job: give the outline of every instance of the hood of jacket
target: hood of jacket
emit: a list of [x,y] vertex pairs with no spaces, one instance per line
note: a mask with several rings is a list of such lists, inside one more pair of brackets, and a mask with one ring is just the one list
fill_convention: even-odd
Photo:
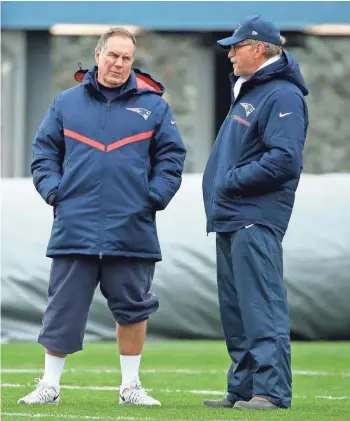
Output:
[[[300,88],[304,96],[307,96],[309,92],[304,79],[300,72],[300,68],[299,65],[290,52],[284,51],[282,57],[277,61],[259,70],[250,77],[248,81],[256,84],[265,82],[272,79],[282,79],[287,80],[291,82]],[[234,84],[238,78],[232,74],[230,76],[231,82],[234,86]]]
[[[138,69],[135,68],[131,70],[130,76],[123,86],[121,91],[121,95],[128,94],[133,94],[140,95],[146,93],[153,93],[162,96],[165,91],[165,87],[159,82],[154,79],[148,74]],[[80,83],[92,94],[99,93],[97,82],[97,78],[98,70],[97,66],[95,66],[89,70],[85,70],[81,69],[76,72],[74,76],[75,80]]]

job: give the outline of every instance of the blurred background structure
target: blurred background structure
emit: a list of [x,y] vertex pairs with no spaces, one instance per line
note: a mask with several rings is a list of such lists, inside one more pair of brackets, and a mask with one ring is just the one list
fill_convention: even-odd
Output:
[[[259,14],[274,21],[288,41],[286,48],[297,58],[310,92],[307,98],[310,115],[310,123],[304,158],[304,173],[320,176],[301,179],[302,202],[296,202],[296,215],[286,238],[286,275],[293,278],[288,284],[293,300],[292,318],[295,336],[308,339],[331,338],[350,338],[350,313],[346,301],[350,295],[350,195],[349,176],[344,173],[350,173],[350,2],[239,2],[128,2],[122,1],[102,2],[1,2],[2,41],[1,82],[1,173],[5,194],[3,198],[2,245],[3,313],[8,324],[3,334],[8,340],[33,339],[37,333],[29,326],[40,326],[41,314],[45,304],[49,262],[43,262],[51,222],[50,209],[44,208],[29,181],[10,179],[30,176],[31,145],[36,132],[54,96],[63,90],[76,85],[73,76],[80,62],[85,69],[94,66],[94,49],[100,34],[112,26],[125,26],[137,36],[136,66],[166,85],[165,99],[170,103],[188,150],[183,189],[171,209],[160,216],[160,236],[164,260],[160,265],[155,283],[164,304],[154,322],[153,334],[186,337],[217,337],[221,335],[215,287],[215,249],[212,237],[206,241],[199,181],[192,174],[202,173],[217,132],[229,109],[230,91],[228,75],[232,69],[226,56],[227,52],[216,45],[216,40],[229,35],[243,17]],[[173,325],[176,305],[164,280],[168,277],[176,284],[178,275],[182,288],[191,288],[191,295],[183,296],[191,326],[186,328],[186,318],[178,318],[178,326]],[[187,204],[189,198],[197,197],[199,218],[192,212],[189,220],[183,219],[184,240],[172,236],[170,224],[181,216],[181,208]],[[18,336],[13,336],[11,330],[25,313],[28,324]],[[192,259],[183,261],[174,244],[192,248]],[[98,330],[90,323],[91,338],[108,338],[114,331]],[[43,228],[37,235],[26,225],[18,233],[25,214],[32,219],[29,225]],[[186,237],[186,227],[200,222],[199,231]],[[314,294],[333,296],[331,306],[324,300],[312,299]],[[22,315],[13,306],[13,297],[23,302]],[[97,303],[95,307],[98,320],[104,310]],[[327,176],[331,173],[344,174],[342,179]],[[21,247],[14,239],[20,235],[24,241]],[[108,326],[105,319],[100,318],[100,326]],[[28,260],[22,260],[20,253],[27,253]],[[194,197],[189,185],[198,191]],[[167,309],[171,309],[170,316],[164,318]],[[12,197],[9,205],[6,194]]]
[[166,97],[173,109],[188,149],[186,172],[199,172],[203,171],[210,148],[229,107],[230,95],[228,76],[232,66],[226,58],[227,52],[216,46],[216,40],[230,34],[242,18],[254,14],[262,14],[276,23],[288,40],[287,49],[291,51],[299,62],[310,91],[308,101],[311,122],[305,149],[305,172],[317,173],[350,171],[350,143],[347,117],[350,113],[350,2],[219,2],[124,2],[33,2],[2,2],[2,62],[1,66],[2,84],[2,132],[2,177],[25,176],[30,175],[31,143],[51,101],[57,93],[76,84],[73,77],[80,61],[85,69],[94,65],[94,50],[99,35],[110,26],[127,26],[137,37],[138,46],[135,65],[164,83],[166,87]]

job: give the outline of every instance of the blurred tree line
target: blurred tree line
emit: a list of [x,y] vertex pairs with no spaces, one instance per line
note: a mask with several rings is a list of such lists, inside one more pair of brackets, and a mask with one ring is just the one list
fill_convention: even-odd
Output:
[[[349,128],[350,108],[350,37],[322,37],[303,35],[301,46],[285,46],[298,61],[310,92],[307,98],[310,122],[304,155],[304,173],[350,172],[350,132]],[[196,88],[191,83],[191,65],[196,47],[200,42],[202,36],[177,34],[162,35],[148,32],[137,37],[137,50],[135,67],[152,74],[154,78],[161,81],[166,87],[165,98],[171,106],[188,149],[188,154],[191,155],[190,139],[194,130],[195,119],[191,117],[196,107],[201,106],[197,102]],[[57,36],[52,38],[52,59],[54,74],[53,96],[65,89],[75,85],[73,78],[78,62],[82,62],[84,69],[94,66],[94,51],[98,38],[90,36],[80,37]]]

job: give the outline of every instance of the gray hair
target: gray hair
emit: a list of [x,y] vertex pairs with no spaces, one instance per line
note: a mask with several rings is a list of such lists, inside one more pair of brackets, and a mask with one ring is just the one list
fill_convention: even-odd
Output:
[[101,36],[98,41],[96,48],[97,51],[103,51],[106,46],[108,39],[114,36],[119,36],[131,39],[135,48],[136,48],[136,40],[132,33],[127,30],[128,29],[117,27],[112,27],[107,31],[103,34]]
[[273,57],[277,55],[281,56],[282,55],[283,47],[286,43],[287,41],[285,37],[281,36],[280,35],[280,39],[281,45],[278,45],[267,42],[255,40],[253,39],[247,39],[247,43],[253,46],[257,45],[259,43],[263,43],[265,50],[264,57],[269,58]]

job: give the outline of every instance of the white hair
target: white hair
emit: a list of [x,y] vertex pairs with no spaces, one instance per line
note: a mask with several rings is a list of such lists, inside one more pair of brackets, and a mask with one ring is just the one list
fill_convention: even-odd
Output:
[[263,43],[263,44],[265,48],[264,57],[269,58],[273,57],[277,55],[281,56],[282,55],[283,47],[286,43],[286,38],[280,35],[280,39],[281,45],[278,45],[263,41],[256,40],[252,39],[246,39],[247,43],[253,46],[257,45],[259,43]]
[[134,36],[127,29],[123,28],[116,27],[112,27],[107,31],[103,34],[101,36],[98,41],[96,48],[96,50],[102,52],[106,46],[108,39],[114,36],[121,36],[127,38],[128,38],[133,42],[135,49],[136,47],[136,40]]

